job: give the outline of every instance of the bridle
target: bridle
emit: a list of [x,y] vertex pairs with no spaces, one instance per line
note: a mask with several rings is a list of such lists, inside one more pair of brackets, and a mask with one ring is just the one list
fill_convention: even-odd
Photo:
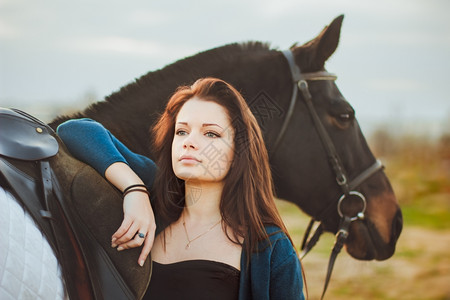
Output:
[[[306,230],[301,247],[302,252],[300,256],[301,259],[312,249],[317,242],[320,236],[324,231],[324,227],[321,221],[329,214],[335,212],[335,208],[340,216],[340,220],[336,235],[336,240],[329,259],[328,268],[323,291],[321,299],[323,299],[330,280],[334,264],[337,256],[341,250],[349,234],[349,227],[352,221],[363,220],[367,204],[365,196],[354,189],[378,171],[383,169],[382,163],[377,159],[373,164],[350,181],[341,160],[329,135],[320,119],[312,102],[312,97],[309,91],[308,81],[327,80],[336,80],[337,76],[326,71],[322,71],[306,73],[302,73],[296,63],[291,50],[286,50],[282,52],[288,62],[293,82],[293,88],[292,95],[288,110],[280,131],[273,148],[271,150],[272,155],[275,153],[283,138],[294,111],[298,96],[298,90],[300,90],[314,124],[316,130],[327,153],[328,160],[336,177],[336,181],[343,193],[337,202],[333,201],[320,213],[316,216],[312,218]],[[353,215],[347,215],[342,209],[342,205],[346,199],[355,198],[361,202],[362,206],[359,212]],[[320,222],[311,236],[310,234],[313,226],[316,221]]]

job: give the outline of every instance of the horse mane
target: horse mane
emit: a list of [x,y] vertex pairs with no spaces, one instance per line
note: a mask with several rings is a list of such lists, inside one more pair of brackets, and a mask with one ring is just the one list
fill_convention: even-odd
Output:
[[164,108],[167,101],[179,86],[192,84],[197,78],[210,76],[219,78],[226,76],[235,71],[236,61],[240,62],[244,61],[244,57],[248,60],[252,60],[257,54],[271,51],[268,43],[251,41],[240,43],[234,43],[211,49],[177,61],[158,70],[151,71],[109,95],[102,100],[92,104],[83,110],[71,114],[58,116],[48,124],[55,130],[58,125],[70,119],[91,118],[101,123],[134,152],[149,155],[148,129],[152,126],[159,114]]
[[151,71],[107,96],[102,100],[90,105],[82,111],[76,112],[69,115],[64,115],[58,116],[49,124],[53,129],[63,122],[70,119],[88,117],[94,118],[103,110],[107,107],[114,106],[120,107],[129,104],[131,100],[127,96],[141,93],[146,90],[145,94],[150,95],[154,95],[158,91],[147,92],[154,88],[159,90],[165,86],[155,86],[155,84],[176,83],[175,87],[170,86],[171,92],[175,91],[176,86],[191,84],[193,79],[197,77],[205,77],[205,73],[211,73],[212,66],[227,66],[223,63],[231,62],[237,55],[244,55],[248,53],[255,53],[271,50],[270,44],[257,41],[248,41],[246,42],[229,44],[201,52],[192,56],[181,59],[158,70]]
[[206,66],[225,61],[228,62],[232,60],[236,55],[251,52],[250,53],[270,50],[270,44],[256,41],[248,41],[241,43],[234,43],[204,51],[189,57],[181,59],[158,70],[151,71],[137,79],[133,82],[123,87],[118,91],[106,97],[105,100],[114,103],[121,100],[120,95],[124,93],[133,92],[133,90],[139,89],[146,85],[150,85],[156,82],[164,82],[168,80],[174,81],[178,83],[178,85],[187,84],[191,82],[183,82],[186,77],[184,74],[191,73],[194,68],[196,72],[203,73],[201,70]]

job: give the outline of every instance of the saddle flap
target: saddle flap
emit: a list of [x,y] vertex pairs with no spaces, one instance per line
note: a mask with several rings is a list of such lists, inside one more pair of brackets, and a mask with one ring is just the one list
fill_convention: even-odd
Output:
[[[99,287],[109,287],[102,291],[107,299],[129,299],[120,293],[130,292],[132,299],[142,299],[149,283],[152,270],[150,257],[148,257],[143,267],[138,266],[137,260],[141,251],[141,247],[119,252],[111,246],[111,236],[120,226],[123,219],[123,204],[119,193],[108,182],[89,166],[84,166],[74,177],[71,185],[72,207],[71,213],[78,219],[76,226],[82,228],[84,237],[79,243],[84,250],[84,254],[88,260],[88,266],[92,275],[92,279],[96,280]],[[76,228],[76,232],[82,232]]]
[[23,114],[18,111],[4,108],[0,108],[0,155],[12,158],[30,161],[44,159],[53,156],[58,152],[59,146],[55,138],[51,135],[49,127],[43,123],[38,121]]

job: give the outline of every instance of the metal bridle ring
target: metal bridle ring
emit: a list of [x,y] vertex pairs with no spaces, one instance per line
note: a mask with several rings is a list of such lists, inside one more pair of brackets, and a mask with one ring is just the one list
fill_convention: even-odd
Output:
[[354,221],[358,219],[363,219],[366,208],[367,203],[365,198],[364,195],[356,191],[350,191],[347,196],[346,194],[345,194],[341,196],[338,202],[337,207],[338,212],[340,217],[344,217],[344,213],[343,215],[341,208],[341,205],[343,201],[348,195],[352,195],[356,196],[360,198],[363,204],[363,207],[361,211],[356,214],[356,216],[350,217],[350,221]]

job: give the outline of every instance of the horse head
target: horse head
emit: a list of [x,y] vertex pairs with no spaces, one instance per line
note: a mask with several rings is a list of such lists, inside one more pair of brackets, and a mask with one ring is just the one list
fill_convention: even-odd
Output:
[[[296,106],[293,112],[294,116],[289,124],[280,146],[273,155],[271,163],[274,167],[274,178],[278,196],[296,203],[307,213],[320,222],[326,231],[336,233],[340,220],[339,210],[346,210],[350,215],[365,209],[365,217],[350,223],[346,248],[348,253],[355,258],[363,260],[385,260],[393,255],[396,243],[402,228],[402,215],[391,185],[383,170],[377,170],[357,186],[353,187],[355,193],[338,207],[338,201],[343,193],[340,183],[343,178],[337,178],[329,154],[312,115],[308,108],[304,94],[299,93]],[[355,111],[340,92],[334,81],[327,78],[324,80],[306,80],[308,85],[313,105],[319,119],[328,136],[349,182],[375,164],[376,160],[371,152],[355,117]],[[315,38],[302,46],[294,45],[291,49],[296,64],[303,74],[310,74],[314,72],[325,71],[324,64],[337,48],[343,16],[339,16]],[[365,198],[363,204],[360,196]]]

